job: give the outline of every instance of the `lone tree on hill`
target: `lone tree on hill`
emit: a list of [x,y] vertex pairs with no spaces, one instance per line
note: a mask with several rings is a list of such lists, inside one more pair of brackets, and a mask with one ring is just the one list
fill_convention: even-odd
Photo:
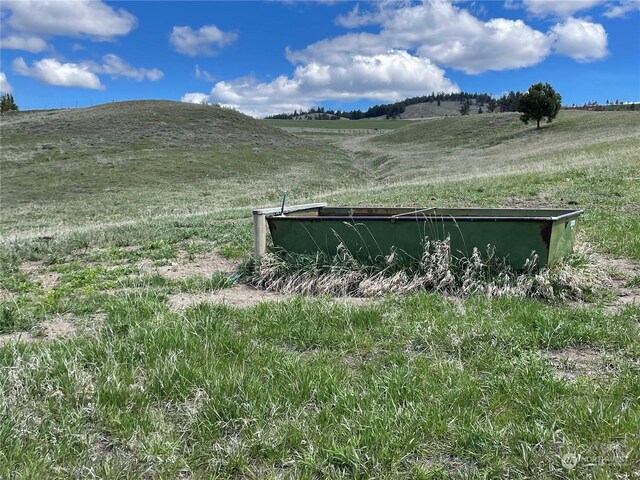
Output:
[[520,118],[526,125],[531,120],[537,121],[537,129],[540,129],[540,120],[546,117],[547,123],[551,123],[561,109],[561,95],[556,92],[549,83],[538,83],[529,87],[528,91],[520,97],[518,111],[523,113]]
[[461,115],[468,115],[469,113],[470,108],[470,104],[468,100],[466,100],[461,106],[459,111]]
[[14,99],[12,94],[7,93],[0,96],[0,112],[15,111],[19,110],[19,109]]

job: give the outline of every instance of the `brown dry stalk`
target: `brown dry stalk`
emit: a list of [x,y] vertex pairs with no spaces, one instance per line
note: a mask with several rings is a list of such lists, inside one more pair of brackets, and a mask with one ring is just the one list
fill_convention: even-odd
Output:
[[334,257],[322,254],[310,255],[300,255],[269,253],[263,256],[255,266],[251,283],[261,289],[289,294],[376,297],[392,294],[404,295],[424,291],[434,291],[462,297],[478,294],[492,298],[503,296],[525,297],[545,299],[584,300],[609,284],[610,279],[591,254],[585,251],[578,253],[584,260],[579,267],[564,263],[547,268],[536,269],[537,256],[532,255],[522,271],[513,270],[507,264],[496,259],[493,248],[489,247],[484,255],[475,247],[470,258],[459,260],[451,255],[449,239],[442,241],[426,241],[422,259],[408,266],[399,265],[395,251],[379,262],[364,262],[356,258],[342,245]]

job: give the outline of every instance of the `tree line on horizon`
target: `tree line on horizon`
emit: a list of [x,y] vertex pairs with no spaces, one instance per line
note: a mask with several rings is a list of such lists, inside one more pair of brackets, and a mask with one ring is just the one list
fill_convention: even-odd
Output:
[[338,120],[344,118],[355,120],[385,116],[388,119],[395,118],[406,110],[406,106],[422,103],[436,103],[439,107],[442,101],[453,101],[458,102],[462,105],[469,105],[473,100],[480,107],[485,107],[486,111],[491,112],[497,111],[504,112],[517,112],[520,99],[523,93],[511,91],[496,99],[492,94],[482,93],[461,92],[455,93],[432,93],[428,95],[412,97],[393,103],[370,106],[365,112],[359,109],[347,111],[328,109],[324,107],[313,107],[307,111],[301,110],[296,110],[292,113],[282,113],[264,117],[268,119],[293,119],[304,117],[311,119],[332,120]]

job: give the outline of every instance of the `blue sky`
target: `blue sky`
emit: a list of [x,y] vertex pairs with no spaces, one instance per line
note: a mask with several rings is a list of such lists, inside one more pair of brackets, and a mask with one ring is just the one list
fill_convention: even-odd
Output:
[[74,0],[3,0],[1,4],[0,91],[11,91],[22,109],[80,107],[128,99],[164,99],[223,104],[255,116],[320,106],[344,109],[361,108],[437,91],[476,91],[499,95],[510,90],[525,90],[532,82],[549,81],[562,95],[565,104],[611,100],[640,101],[640,1],[600,0],[471,2],[467,1],[401,2],[115,2]]

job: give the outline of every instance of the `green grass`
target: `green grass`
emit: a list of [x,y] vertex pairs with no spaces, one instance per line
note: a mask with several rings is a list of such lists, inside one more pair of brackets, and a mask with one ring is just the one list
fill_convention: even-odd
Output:
[[[247,204],[256,201],[267,204],[277,203],[283,190],[288,189],[293,197],[348,185],[360,176],[348,166],[346,157],[328,148],[310,149],[273,149],[263,150],[240,146],[232,148],[221,145],[193,152],[168,148],[127,154],[125,163],[119,166],[96,165],[93,153],[87,150],[77,154],[72,165],[66,159],[44,159],[33,164],[3,168],[2,203],[12,207],[3,214],[2,225],[4,232],[30,229],[45,228],[51,224],[52,214],[61,223],[67,226],[99,221],[117,222],[137,216],[156,216],[213,210]],[[329,173],[337,168],[351,173],[350,178],[332,178]],[[97,204],[103,205],[98,218],[93,206]],[[111,151],[108,155],[112,158],[123,154]],[[42,187],[46,180],[47,188]]]
[[[543,124],[541,131],[521,123],[517,113],[479,115],[437,119],[429,121],[412,123],[410,127],[392,132],[374,139],[373,143],[390,144],[425,144],[429,146],[467,148],[477,149],[505,143],[510,140],[517,140],[521,142],[545,142],[562,140],[566,142],[583,138],[592,144],[595,139],[600,140],[605,136],[611,139],[621,136],[638,136],[637,122],[640,117],[639,112],[596,112],[562,111],[552,124]],[[574,138],[568,136],[569,131]]]
[[[0,164],[2,171],[2,187],[0,197],[3,207],[0,229],[4,235],[26,230],[36,232],[62,224],[66,227],[99,222],[120,222],[134,219],[219,210],[253,203],[276,204],[286,189],[293,198],[356,184],[362,173],[352,167],[346,154],[332,146],[304,140],[230,110],[169,102],[126,102],[87,109],[51,112],[43,117],[30,118],[39,114],[24,112],[2,118],[3,134]],[[345,172],[341,178],[331,175],[336,169]],[[101,205],[98,216],[94,205]]]
[[[138,102],[74,111],[38,112],[2,117],[2,240],[0,246],[0,333],[39,332],[41,323],[61,314],[81,327],[72,338],[21,343],[0,338],[0,478],[445,478],[635,478],[640,464],[640,334],[638,305],[613,311],[602,302],[577,306],[517,298],[452,298],[426,293],[353,305],[328,298],[297,298],[241,309],[203,303],[180,312],[170,309],[172,295],[204,294],[231,287],[238,277],[221,271],[172,279],[153,270],[215,252],[240,262],[250,254],[252,245],[251,206],[278,204],[282,189],[289,189],[290,202],[327,201],[331,204],[570,207],[586,210],[580,221],[581,236],[595,251],[640,261],[640,141],[635,112],[562,112],[556,122],[537,133],[510,115],[480,115],[415,123],[383,134],[292,134],[221,108]],[[626,288],[638,288],[637,274],[625,279]],[[319,121],[299,122],[305,128],[324,128]],[[358,123],[334,121],[335,129]],[[44,277],[57,276],[55,284],[47,286]],[[376,125],[402,125],[398,122],[374,121]]]
[[[615,474],[633,475],[638,463],[637,432],[640,410],[630,399],[638,396],[638,328],[633,322],[587,309],[550,308],[537,302],[472,299],[458,304],[434,295],[422,295],[359,308],[298,300],[241,311],[203,305],[180,315],[169,313],[159,296],[115,296],[108,309],[106,322],[98,338],[69,341],[65,344],[24,346],[0,351],[2,361],[19,368],[2,376],[5,419],[0,430],[2,477],[17,469],[26,477],[64,478],[81,469],[100,477],[136,478],[146,473],[163,479],[187,474],[198,478],[291,476],[295,478],[341,478],[400,477],[427,478],[543,477],[608,478]],[[551,364],[539,353],[574,345],[586,345],[607,351],[607,360],[594,366],[595,374],[570,382],[556,378]],[[561,467],[563,454],[581,456],[573,471]]]
[[450,118],[445,118],[412,124],[409,128],[397,131],[383,137],[378,137],[374,142],[386,144],[422,143],[443,148],[449,147],[470,148],[479,148],[498,144],[522,134],[527,127],[517,121],[515,114],[487,114],[487,116],[469,116]]

